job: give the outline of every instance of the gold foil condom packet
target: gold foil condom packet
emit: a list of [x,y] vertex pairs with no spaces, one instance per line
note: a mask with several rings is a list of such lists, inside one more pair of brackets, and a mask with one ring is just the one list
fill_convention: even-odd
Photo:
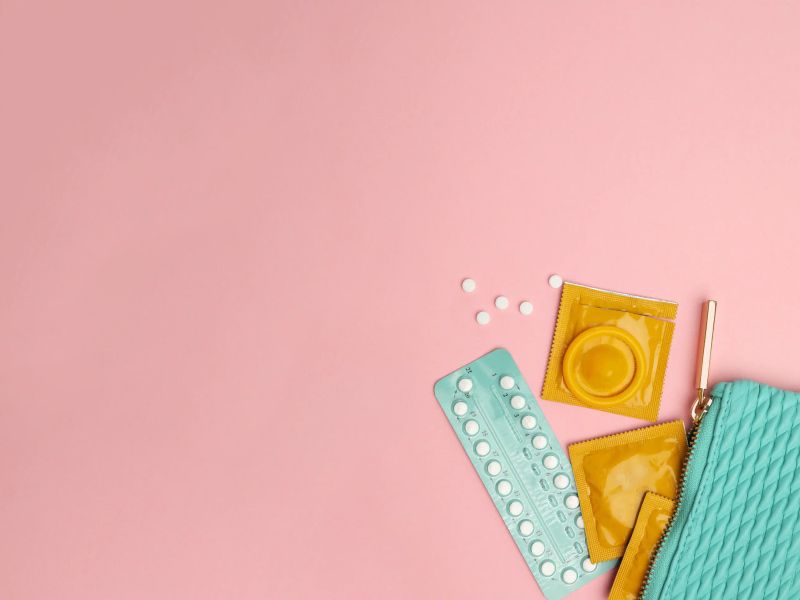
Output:
[[678,308],[677,303],[602,290],[566,282],[563,288],[542,394],[543,399],[588,407],[651,421],[657,421],[664,377]]
[[650,491],[669,498],[676,496],[682,466],[687,446],[684,422],[679,419],[656,425],[569,445],[569,453],[583,517],[590,559],[594,564],[622,556],[632,532],[645,494]]

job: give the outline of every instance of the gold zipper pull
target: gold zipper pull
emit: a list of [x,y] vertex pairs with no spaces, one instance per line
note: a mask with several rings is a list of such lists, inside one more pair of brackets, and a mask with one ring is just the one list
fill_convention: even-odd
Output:
[[717,303],[714,299],[704,302],[701,322],[697,361],[696,380],[697,395],[691,409],[691,415],[694,422],[698,423],[712,402],[712,399],[708,393],[711,356]]

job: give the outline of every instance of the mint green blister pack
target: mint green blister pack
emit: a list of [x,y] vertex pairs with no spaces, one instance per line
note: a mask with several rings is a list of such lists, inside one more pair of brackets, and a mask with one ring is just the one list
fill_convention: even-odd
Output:
[[543,593],[550,600],[562,598],[616,565],[618,561],[608,561],[596,565],[589,560],[580,507],[570,464],[546,420],[534,395],[524,380],[511,355],[504,349],[497,349],[441,379],[434,386],[435,395]]

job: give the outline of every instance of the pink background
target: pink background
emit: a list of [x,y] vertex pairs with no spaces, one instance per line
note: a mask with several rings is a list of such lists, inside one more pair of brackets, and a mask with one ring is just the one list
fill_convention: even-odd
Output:
[[[713,379],[748,377],[797,389],[800,102],[800,7],[796,3],[486,2],[133,2],[0,2],[0,282],[0,595],[5,599],[536,598],[540,593],[431,394],[435,379],[499,345],[511,350],[534,390],[541,386],[559,294],[545,283],[551,271],[578,282],[676,300],[681,304],[663,400],[661,419],[687,416],[692,390],[699,305],[708,296],[720,301]],[[546,401],[542,406],[563,444],[646,423]],[[535,303],[528,319],[512,308],[481,329],[472,316],[498,293]],[[611,573],[575,594],[574,598],[604,598]],[[462,294],[458,284],[465,275],[478,280],[476,294]]]

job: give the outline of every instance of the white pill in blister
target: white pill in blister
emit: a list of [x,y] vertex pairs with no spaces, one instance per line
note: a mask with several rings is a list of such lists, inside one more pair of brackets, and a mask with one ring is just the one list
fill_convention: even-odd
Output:
[[547,440],[546,436],[542,435],[537,435],[533,438],[532,443],[533,447],[540,450],[545,448],[547,445]]
[[530,546],[530,550],[533,556],[537,557],[542,555],[545,550],[545,546],[543,542],[537,540],[532,542]]
[[469,293],[473,292],[476,288],[476,281],[470,278],[464,278],[461,283],[462,290]]
[[518,526],[518,530],[520,534],[524,536],[528,536],[532,534],[534,529],[533,523],[529,520],[521,520]]
[[458,401],[453,406],[453,411],[457,416],[461,416],[465,415],[468,411],[468,406],[464,401]]
[[551,561],[547,560],[542,562],[540,566],[540,570],[543,575],[548,577],[553,575],[555,571],[555,564]]
[[565,489],[569,484],[569,478],[563,474],[559,474],[555,476],[553,481],[556,488],[561,489]]
[[461,392],[466,393],[470,392],[473,387],[473,383],[471,379],[466,377],[459,380],[457,384],[458,387]]
[[509,305],[509,301],[507,297],[500,295],[495,298],[495,305],[497,309],[503,310],[507,309]]
[[487,473],[491,476],[496,476],[501,472],[502,468],[501,464],[497,460],[492,460],[487,464],[486,469]]
[[524,507],[520,501],[514,500],[508,504],[508,512],[513,516],[518,516],[522,514]]
[[523,428],[528,430],[532,429],[536,426],[537,422],[535,418],[531,415],[524,415],[521,420],[521,424]]
[[464,425],[464,431],[470,436],[476,435],[480,429],[479,424],[473,420],[468,420]]
[[578,516],[575,520],[575,522],[576,526],[580,529],[584,529],[584,521],[582,516]]
[[510,403],[512,407],[517,410],[520,410],[524,408],[526,404],[525,398],[520,395],[516,395],[511,398]]
[[519,309],[520,313],[526,316],[530,315],[533,311],[533,306],[531,302],[527,301],[524,301],[519,304]]
[[576,509],[579,505],[579,499],[577,495],[572,494],[565,498],[565,506],[570,509]]
[[574,569],[568,568],[562,571],[561,577],[563,582],[567,584],[572,584],[577,580],[578,576],[577,572]]
[[508,375],[505,375],[500,378],[500,387],[506,390],[509,390],[513,388],[515,384],[514,378]]
[[584,571],[588,572],[592,572],[596,570],[596,564],[594,563],[587,557],[582,562],[582,567]]
[[563,284],[563,278],[557,274],[552,274],[548,279],[548,284],[553,288],[560,288]]
[[485,456],[489,454],[491,448],[488,442],[484,441],[479,441],[475,446],[475,452],[480,456]]
[[476,315],[476,319],[477,323],[481,325],[485,325],[490,322],[491,318],[488,312],[484,311],[479,311]]
[[559,463],[558,459],[554,454],[549,454],[544,457],[542,462],[545,468],[549,469],[553,469],[557,467]]
[[506,496],[511,493],[512,489],[512,484],[507,480],[502,480],[497,483],[496,489],[498,493],[502,496]]

